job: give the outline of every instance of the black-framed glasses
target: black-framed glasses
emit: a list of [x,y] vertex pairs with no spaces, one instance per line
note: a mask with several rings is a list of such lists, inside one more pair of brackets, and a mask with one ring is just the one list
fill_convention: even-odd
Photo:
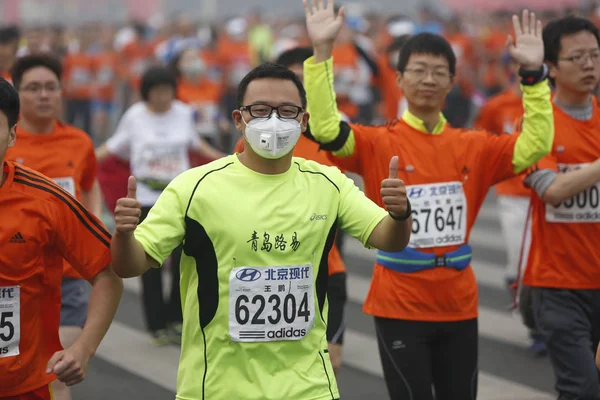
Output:
[[254,104],[252,105],[244,106],[239,109],[242,111],[248,111],[250,115],[254,118],[269,118],[272,114],[275,109],[277,116],[281,119],[296,119],[304,110],[300,107],[292,105],[283,105],[276,107],[264,104]]
[[61,85],[57,83],[50,82],[45,84],[35,82],[20,88],[21,91],[29,92],[35,94],[39,94],[44,90],[49,93],[55,93],[61,90]]
[[448,71],[443,69],[434,69],[430,70],[423,67],[418,66],[418,67],[409,68],[405,68],[405,72],[407,72],[413,76],[419,82],[426,79],[430,73],[435,81],[439,83],[446,83],[452,78],[452,74]]
[[593,52],[579,54],[568,57],[559,58],[561,59],[559,60],[571,62],[576,64],[582,66],[587,62],[588,58],[595,64],[600,62],[600,51],[591,51]]

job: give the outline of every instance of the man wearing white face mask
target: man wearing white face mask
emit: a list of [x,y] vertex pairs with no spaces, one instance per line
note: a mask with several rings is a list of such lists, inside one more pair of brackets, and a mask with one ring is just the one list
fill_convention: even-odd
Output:
[[383,180],[381,192],[386,211],[366,198],[353,182],[337,169],[292,156],[292,151],[302,132],[307,129],[306,94],[298,76],[282,65],[264,64],[249,73],[239,85],[233,120],[247,141],[244,151],[185,172],[172,181],[161,195],[143,223],[139,225],[140,205],[136,198],[136,179],[130,176],[127,198],[119,199],[115,211],[116,231],[111,246],[115,271],[122,277],[137,276],[160,266],[173,249],[183,243],[181,263],[181,292],[184,320],[177,399],[198,400],[206,398],[259,399],[339,399],[339,393],[327,349],[326,330],[327,322],[328,254],[339,228],[368,245],[387,251],[403,250],[411,237],[411,210],[403,183],[397,178],[398,157],[391,157],[388,179]]

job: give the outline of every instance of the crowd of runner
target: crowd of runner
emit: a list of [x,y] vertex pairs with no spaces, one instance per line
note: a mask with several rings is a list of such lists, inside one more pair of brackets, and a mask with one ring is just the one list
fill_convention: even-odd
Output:
[[[505,278],[507,300],[513,297],[531,334],[533,353],[550,356],[560,400],[600,400],[600,380],[595,360],[600,334],[600,251],[594,240],[600,232],[600,110],[595,96],[600,80],[600,37],[595,9],[481,16],[441,18],[425,8],[417,21],[401,15],[381,17],[355,14],[323,0],[304,0],[305,17],[297,20],[264,21],[258,14],[212,26],[197,24],[184,17],[116,27],[98,22],[74,29],[1,26],[0,30],[0,160],[4,162],[0,185],[0,377],[0,400],[70,400],[70,387],[84,379],[87,365],[111,324],[123,289],[122,278],[142,277],[144,319],[153,345],[181,345],[177,399],[339,399],[336,377],[343,362],[344,311],[347,294],[343,244],[344,233],[377,250],[371,287],[362,311],[373,316],[386,385],[391,399],[455,400],[476,398],[478,369],[478,297],[469,236],[488,191],[494,187],[508,256]],[[112,236],[100,221],[107,208],[117,226]],[[169,300],[163,299],[164,268],[171,274]],[[346,174],[360,175],[365,186],[361,191]]]

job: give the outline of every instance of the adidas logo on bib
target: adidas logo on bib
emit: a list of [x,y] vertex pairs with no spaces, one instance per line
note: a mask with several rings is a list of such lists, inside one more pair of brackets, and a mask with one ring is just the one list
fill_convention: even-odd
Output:
[[273,339],[304,337],[306,334],[306,329],[298,329],[290,328],[286,329],[282,327],[280,330],[274,331],[270,331],[266,334],[268,338]]

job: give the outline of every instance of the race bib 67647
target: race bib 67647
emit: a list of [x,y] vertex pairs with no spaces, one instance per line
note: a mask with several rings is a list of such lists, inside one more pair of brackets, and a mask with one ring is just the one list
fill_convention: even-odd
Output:
[[467,202],[461,182],[445,182],[441,183],[407,186],[407,193],[412,209],[412,233],[409,246],[413,248],[429,248],[464,244],[467,230]]

